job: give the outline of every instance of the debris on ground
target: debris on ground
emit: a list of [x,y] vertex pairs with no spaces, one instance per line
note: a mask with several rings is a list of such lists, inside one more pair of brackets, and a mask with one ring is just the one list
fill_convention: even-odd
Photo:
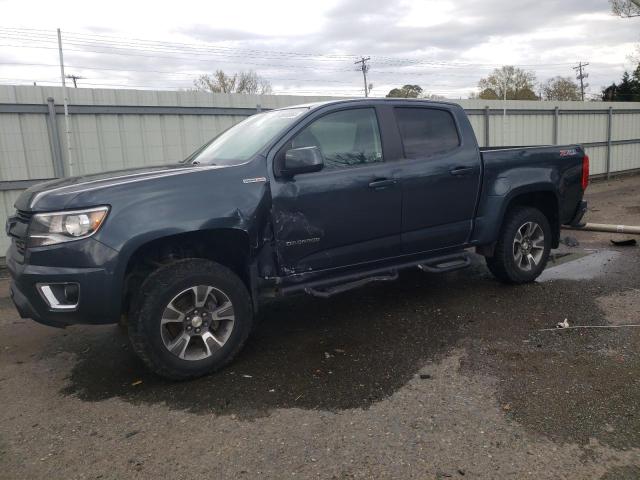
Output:
[[569,323],[567,318],[565,318],[563,322],[559,322],[556,324],[556,328],[567,328],[569,327]]
[[[539,329],[539,331],[556,331],[559,329],[593,329],[604,328],[602,329],[609,328],[623,328],[627,327],[634,328],[640,328],[640,324],[630,324],[608,325],[580,325],[561,327],[560,325],[565,322],[559,322],[555,328],[549,328]],[[538,345],[539,348],[542,345]]]
[[130,385],[132,386],[136,386],[141,384],[144,382],[141,380],[137,380],[135,381]]
[[576,247],[580,245],[579,241],[574,237],[570,236],[566,236],[562,239],[562,243],[569,247]]
[[614,240],[612,239],[610,240],[613,245],[620,246],[633,246],[637,245],[637,243],[636,239],[631,238],[633,239]]

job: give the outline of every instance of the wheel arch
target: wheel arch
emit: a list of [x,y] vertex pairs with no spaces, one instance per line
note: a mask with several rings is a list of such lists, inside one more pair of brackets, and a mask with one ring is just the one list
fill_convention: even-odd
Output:
[[495,243],[498,238],[508,211],[515,206],[528,206],[536,208],[542,211],[548,219],[552,230],[552,248],[556,248],[559,244],[560,232],[559,209],[560,201],[556,187],[550,183],[534,183],[511,189],[505,196],[494,195],[485,196],[483,202],[480,215],[476,219],[472,240],[472,244],[476,245],[478,253],[487,256],[492,256]]
[[148,235],[137,241],[134,245],[130,245],[120,253],[123,257],[119,266],[122,283],[121,312],[126,313],[132,297],[136,289],[149,274],[162,265],[175,260],[187,258],[201,258],[214,261],[228,268],[238,275],[249,289],[251,282],[249,275],[250,242],[249,233],[239,228],[227,227],[216,228],[182,232],[159,232],[154,235]]
[[500,228],[501,228],[507,213],[510,209],[519,206],[526,206],[535,208],[541,211],[547,218],[552,231],[552,239],[551,248],[557,248],[559,244],[560,234],[559,203],[558,194],[550,184],[541,188],[523,188],[512,192],[506,201],[501,215]]

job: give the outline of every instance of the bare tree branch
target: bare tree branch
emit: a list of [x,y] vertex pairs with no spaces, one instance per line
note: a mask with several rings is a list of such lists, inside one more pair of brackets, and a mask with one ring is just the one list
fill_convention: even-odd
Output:
[[635,17],[640,16],[640,0],[609,0],[611,7],[613,13],[618,16],[625,18]]
[[197,90],[205,91],[215,93],[231,93],[254,94],[263,95],[272,93],[271,83],[268,80],[258,75],[255,71],[251,70],[230,75],[221,70],[217,70],[213,75],[202,75],[193,82]]
[[533,72],[527,71],[511,66],[504,66],[499,69],[495,69],[489,76],[480,80],[478,86],[480,92],[477,98],[488,99],[501,99],[505,98],[509,100],[539,100],[534,91],[536,82],[536,77]]

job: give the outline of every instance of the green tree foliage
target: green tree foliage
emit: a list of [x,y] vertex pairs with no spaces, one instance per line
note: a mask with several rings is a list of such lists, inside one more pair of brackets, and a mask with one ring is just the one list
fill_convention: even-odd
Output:
[[395,88],[389,91],[389,93],[385,96],[388,98],[418,98],[422,95],[423,89],[418,85],[405,85],[400,88]]
[[572,80],[571,77],[562,77],[558,76],[548,80],[542,85],[543,97],[545,100],[568,101],[577,101],[581,100],[580,88],[577,83]]
[[502,99],[506,96],[507,100],[539,100],[534,91],[536,82],[536,77],[533,72],[527,71],[511,66],[504,66],[499,69],[495,69],[488,77],[479,80],[478,87],[480,91],[478,98],[491,100],[492,99]]
[[270,82],[252,70],[236,73],[230,75],[221,70],[217,70],[213,75],[202,75],[193,82],[197,90],[217,93],[267,94],[272,93],[272,88]]
[[618,83],[613,83],[608,87],[604,88],[602,92],[602,101],[617,101],[640,102],[640,63],[631,75],[625,71],[620,82]]

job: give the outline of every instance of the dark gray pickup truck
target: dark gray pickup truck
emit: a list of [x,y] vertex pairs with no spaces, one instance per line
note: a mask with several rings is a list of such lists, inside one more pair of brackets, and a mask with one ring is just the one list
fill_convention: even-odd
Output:
[[13,240],[7,255],[13,301],[21,315],[51,326],[126,322],[133,348],[150,368],[161,375],[176,379],[195,377],[223,367],[239,352],[251,331],[261,300],[303,292],[325,298],[371,281],[395,279],[399,269],[417,267],[430,272],[445,272],[469,265],[469,247],[486,257],[488,268],[500,281],[517,284],[533,281],[545,267],[550,249],[558,246],[561,224],[578,224],[587,205],[582,201],[589,174],[588,157],[579,145],[480,149],[464,109],[454,104],[424,101],[365,99],[303,105],[256,114],[224,132],[179,164],[56,180],[29,188],[16,202],[17,213],[7,221],[7,233]]

